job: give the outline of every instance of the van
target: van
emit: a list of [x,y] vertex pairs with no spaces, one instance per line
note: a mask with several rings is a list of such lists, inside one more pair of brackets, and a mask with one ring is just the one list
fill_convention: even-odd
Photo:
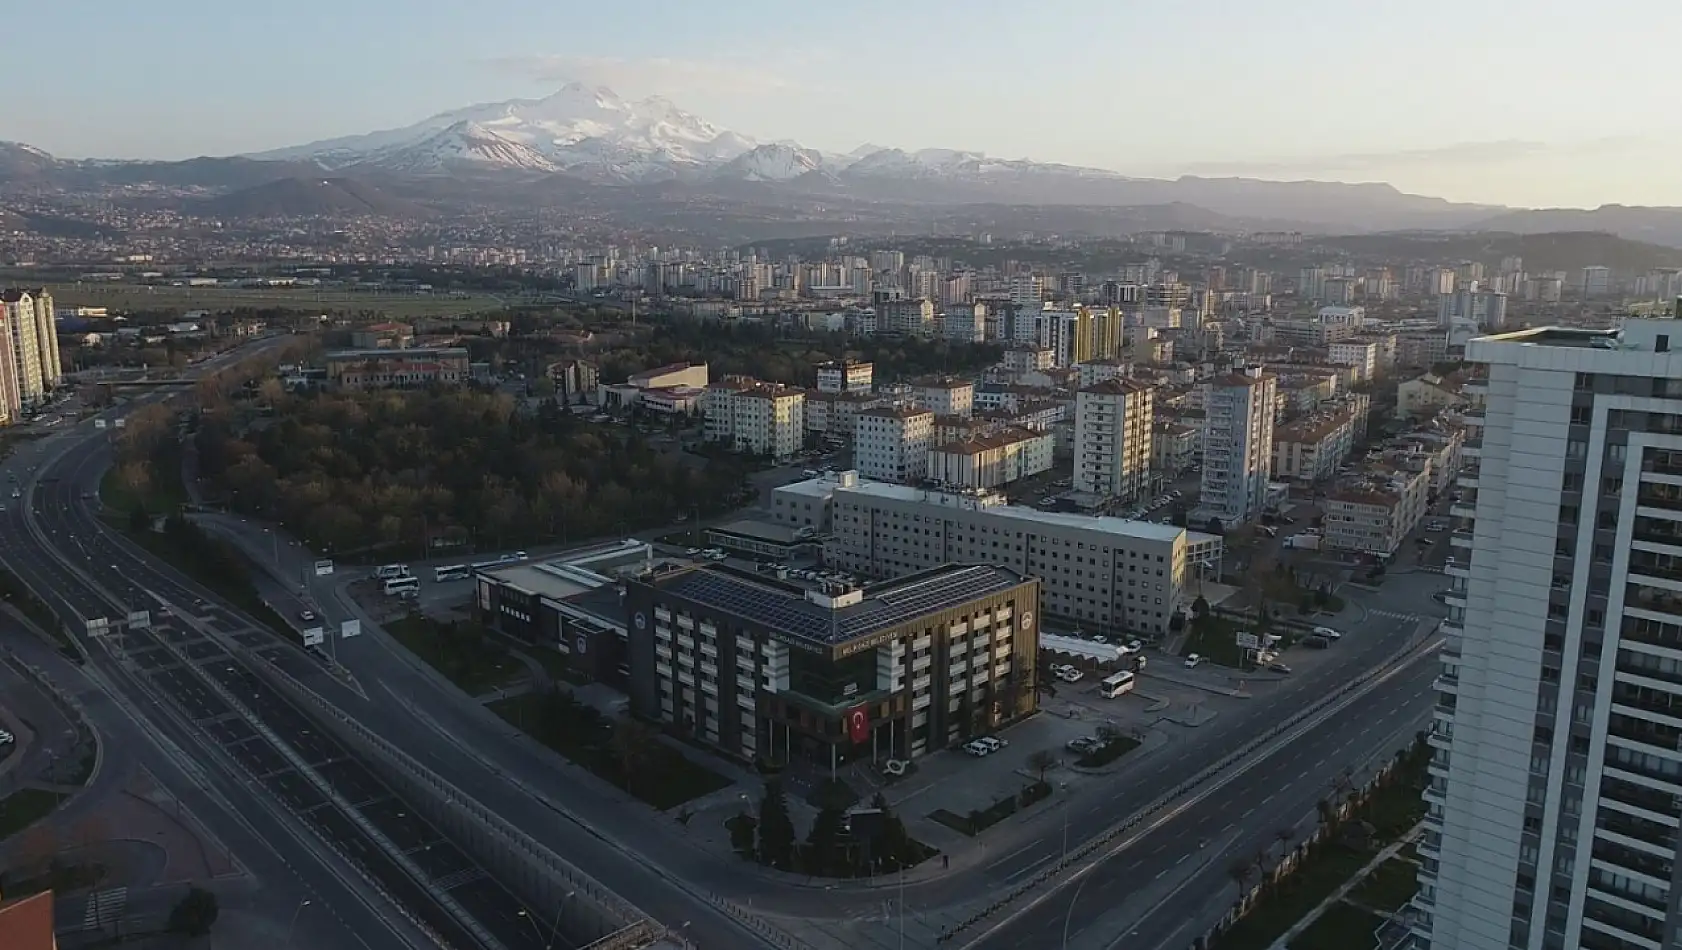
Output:
[[407,564],[385,564],[376,569],[375,577],[380,580],[389,580],[408,576],[410,572]]

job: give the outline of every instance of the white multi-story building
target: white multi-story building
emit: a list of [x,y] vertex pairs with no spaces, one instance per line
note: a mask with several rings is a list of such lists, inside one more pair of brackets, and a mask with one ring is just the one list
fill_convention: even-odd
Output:
[[1272,474],[1274,480],[1290,480],[1307,483],[1331,477],[1351,451],[1354,438],[1353,412],[1342,411],[1328,413],[1279,426],[1275,429]]
[[956,343],[979,343],[987,340],[987,307],[983,304],[955,303],[944,308],[941,316],[942,336],[949,341]]
[[1054,437],[1051,433],[1012,427],[1006,427],[990,434],[938,444],[929,450],[928,478],[945,486],[967,489],[989,489],[1001,487],[1017,480],[1048,471],[1053,467]]
[[973,383],[967,380],[946,377],[942,378],[919,380],[913,384],[915,388],[914,402],[918,407],[930,410],[938,416],[947,417],[968,417],[973,413],[975,388]]
[[1379,344],[1369,340],[1345,340],[1331,343],[1329,347],[1329,361],[1335,364],[1352,366],[1355,370],[1355,376],[1358,381],[1370,381],[1377,373],[1379,357]]
[[1679,828],[1682,824],[1682,351],[1682,325],[1672,320],[1629,320],[1619,330],[1535,329],[1474,339],[1465,356],[1487,374],[1471,388],[1484,407],[1466,418],[1482,436],[1466,444],[1461,498],[1450,511],[1462,524],[1452,537],[1451,587],[1433,722],[1416,930],[1425,946],[1447,950],[1598,948],[1658,950],[1682,946]]
[[1041,309],[1044,298],[1044,281],[1042,276],[1018,274],[1011,277],[1009,291],[1011,304],[1020,310],[1036,313]]
[[1277,381],[1274,376],[1253,368],[1224,375],[1203,385],[1203,406],[1205,414],[1202,472],[1199,505],[1193,516],[1201,523],[1213,517],[1227,526],[1242,524],[1257,516],[1264,507],[1271,466]]
[[1612,288],[1610,267],[1597,265],[1582,268],[1580,289],[1583,296],[1588,297],[1604,296],[1610,293]]
[[1080,390],[1076,393],[1073,482],[1076,491],[1128,502],[1149,490],[1152,470],[1153,448],[1153,390],[1149,385],[1132,379],[1112,378]]
[[825,563],[862,576],[895,577],[948,564],[987,563],[1041,578],[1041,610],[1088,630],[1158,636],[1169,633],[1174,616],[1193,600],[1197,571],[1219,573],[1224,544],[1219,537],[1148,522],[1051,512],[1011,505],[997,492],[943,492],[861,480],[851,471],[792,484],[773,491],[773,517],[781,523],[827,532]]
[[729,377],[708,386],[702,399],[706,440],[727,443],[736,451],[785,459],[799,453],[805,445],[804,390],[742,377]]
[[862,362],[850,360],[839,360],[818,364],[816,371],[817,390],[826,393],[871,393],[873,385],[873,364],[869,362]]
[[863,477],[888,482],[909,483],[927,478],[928,452],[932,442],[935,414],[927,409],[911,408],[881,407],[858,412],[854,448],[854,464]]
[[9,406],[9,418],[16,419],[21,408],[38,404],[62,381],[52,296],[44,290],[0,289],[0,310],[4,316],[6,340],[15,369],[19,405]]

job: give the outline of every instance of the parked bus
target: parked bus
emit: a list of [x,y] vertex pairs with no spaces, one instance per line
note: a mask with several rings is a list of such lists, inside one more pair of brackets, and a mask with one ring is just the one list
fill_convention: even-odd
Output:
[[464,564],[445,566],[435,568],[435,580],[439,583],[467,579],[472,575],[472,567]]
[[410,570],[406,564],[397,563],[384,565],[377,568],[375,574],[376,579],[387,580],[409,576]]
[[411,592],[418,592],[419,584],[419,578],[411,575],[386,579],[384,586],[385,595],[399,595]]
[[1132,691],[1136,684],[1135,673],[1124,671],[1115,674],[1103,680],[1100,685],[1100,694],[1105,698],[1114,698]]

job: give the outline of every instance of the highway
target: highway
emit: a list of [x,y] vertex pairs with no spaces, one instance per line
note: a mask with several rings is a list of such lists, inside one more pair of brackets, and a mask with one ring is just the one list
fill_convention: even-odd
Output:
[[[1410,664],[1395,671],[1366,694],[1254,758],[1226,784],[1202,792],[1109,847],[1101,860],[1066,878],[1058,889],[1041,893],[965,934],[953,946],[990,950],[1047,944],[1045,934],[1069,935],[1068,947],[1182,950],[1226,912],[1237,894],[1227,869],[1236,859],[1247,859],[1262,851],[1277,855],[1279,829],[1311,830],[1317,818],[1317,803],[1331,794],[1333,780],[1347,767],[1359,775],[1411,744],[1429,721],[1429,684],[1439,672],[1434,650],[1425,650]],[[1059,840],[1041,842],[1040,850],[1055,855]]]

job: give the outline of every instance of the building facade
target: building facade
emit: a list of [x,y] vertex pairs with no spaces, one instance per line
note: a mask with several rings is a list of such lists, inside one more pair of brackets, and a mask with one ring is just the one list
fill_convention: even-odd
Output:
[[1054,456],[1054,438],[1052,434],[1014,427],[1006,427],[990,434],[938,444],[929,450],[928,478],[944,486],[965,489],[989,489],[1001,487],[1015,481],[1051,470]]
[[1148,385],[1132,379],[1112,378],[1076,392],[1073,482],[1076,491],[1129,502],[1150,489],[1153,453],[1153,389]]
[[1682,571],[1682,331],[1674,320],[1629,320],[1615,331],[1537,329],[1474,339],[1466,356],[1485,373],[1470,388],[1481,404],[1460,482],[1449,605],[1430,743],[1434,747],[1419,878],[1417,936],[1432,948],[1668,948],[1682,946],[1682,842]]
[[331,388],[357,390],[389,388],[417,388],[432,385],[458,386],[470,379],[469,358],[466,348],[414,348],[398,350],[355,350],[331,352],[326,357],[327,382]]
[[825,548],[825,563],[862,576],[893,577],[948,563],[989,563],[1041,579],[1041,611],[1086,629],[1151,636],[1164,636],[1186,600],[1188,532],[1181,528],[1116,518],[1047,512],[1008,504],[1002,495],[989,492],[944,492],[859,480],[845,473],[804,490],[788,485],[773,494],[787,494],[790,513],[815,501],[828,509],[818,520],[830,532]]
[[805,445],[805,392],[800,389],[742,377],[728,377],[707,387],[702,402],[705,419],[705,437],[708,441],[727,443],[735,451],[781,459],[786,459],[800,452]]
[[906,483],[919,481],[928,476],[928,455],[932,442],[935,414],[927,409],[881,407],[858,412],[854,444],[854,464],[863,477],[887,482]]
[[825,393],[852,393],[869,394],[873,387],[873,363],[848,360],[823,362],[816,367],[817,391]]
[[46,289],[0,289],[0,309],[4,314],[4,328],[17,389],[17,404],[8,406],[10,419],[15,420],[23,408],[39,404],[54,389],[62,383],[62,370],[57,335],[53,298]]
[[1418,471],[1390,470],[1351,477],[1328,493],[1323,504],[1323,546],[1330,549],[1352,551],[1382,558],[1392,557],[1419,524],[1428,509],[1430,479],[1427,473]]
[[997,566],[946,566],[863,588],[809,588],[720,567],[689,567],[650,572],[626,582],[625,609],[629,620],[632,709],[739,759],[788,761],[796,757],[833,766],[860,759],[915,758],[990,732],[1035,710],[1038,636],[1037,581]]
[[1199,507],[1194,514],[1199,523],[1216,518],[1228,527],[1246,522],[1259,515],[1265,501],[1273,454],[1274,410],[1277,394],[1277,378],[1256,368],[1221,376],[1204,385],[1203,395],[1205,423]]
[[1275,431],[1272,476],[1276,480],[1290,480],[1305,483],[1329,478],[1335,474],[1339,465],[1348,457],[1354,443],[1354,429],[1352,415],[1346,412],[1333,412],[1278,427]]
[[969,417],[973,412],[975,389],[974,384],[967,380],[951,378],[919,380],[914,385],[914,401],[918,407],[932,411],[937,416]]

